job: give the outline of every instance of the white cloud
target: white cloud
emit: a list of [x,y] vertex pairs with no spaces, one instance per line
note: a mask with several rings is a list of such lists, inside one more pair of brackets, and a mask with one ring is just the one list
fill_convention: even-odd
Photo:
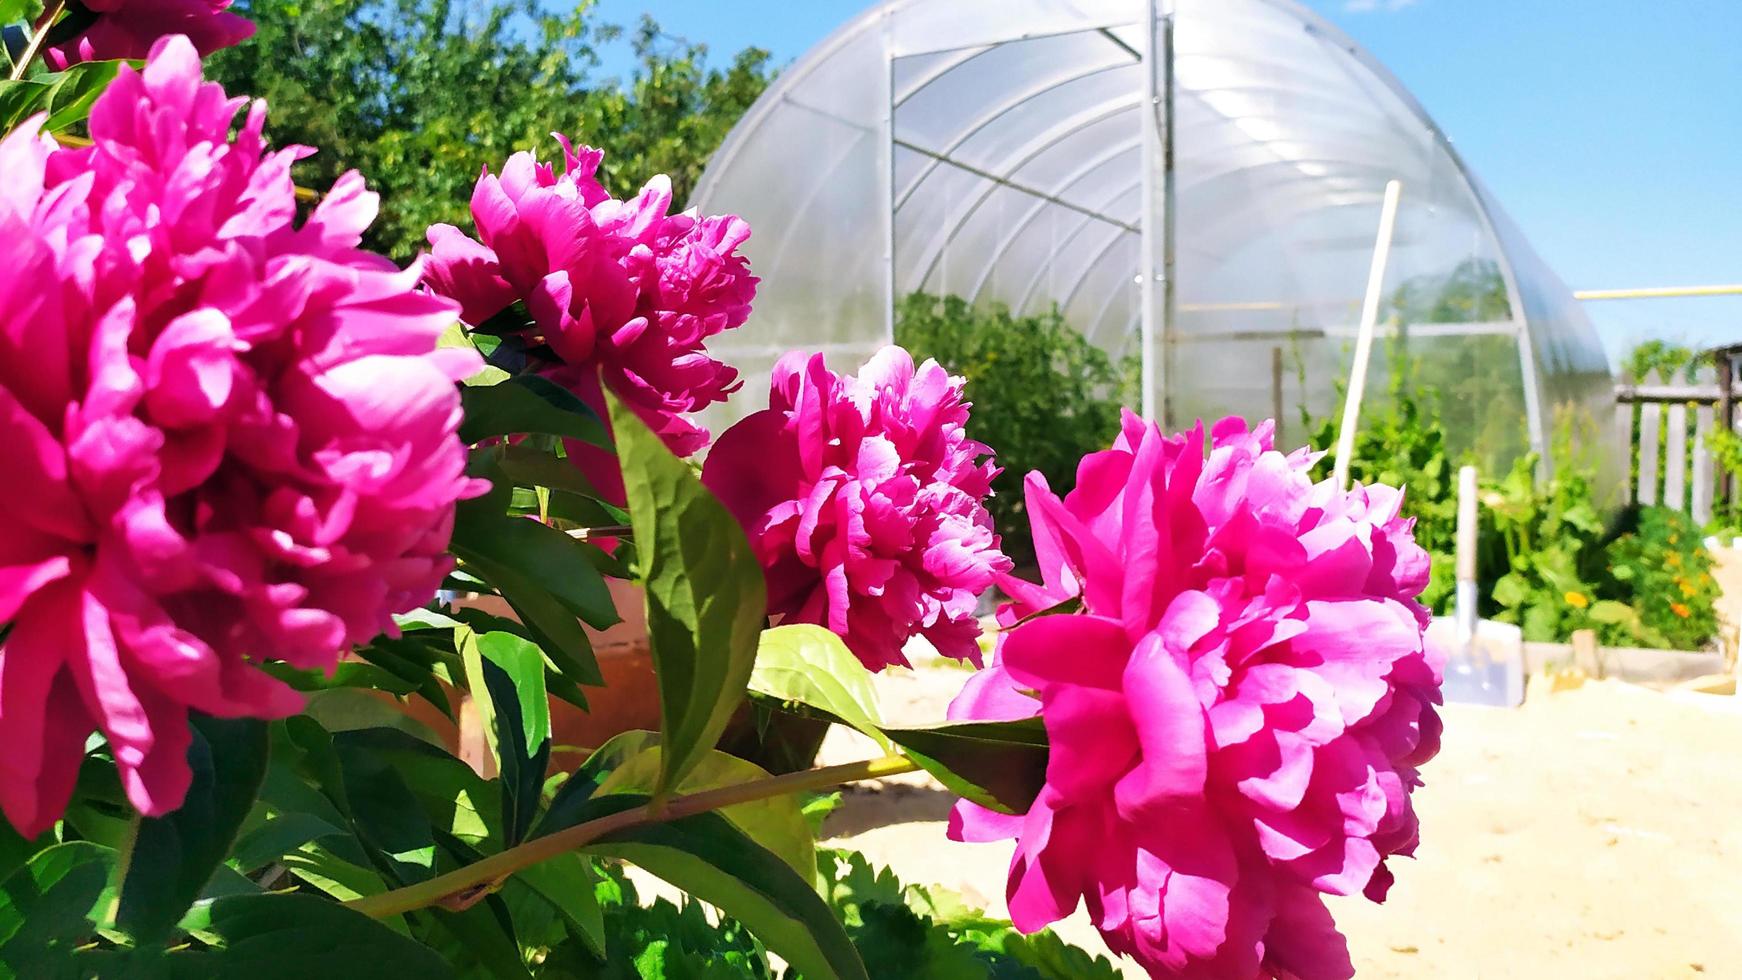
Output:
[[1351,13],[1365,13],[1381,11],[1388,12],[1394,12],[1415,5],[1420,0],[1345,0],[1344,11]]

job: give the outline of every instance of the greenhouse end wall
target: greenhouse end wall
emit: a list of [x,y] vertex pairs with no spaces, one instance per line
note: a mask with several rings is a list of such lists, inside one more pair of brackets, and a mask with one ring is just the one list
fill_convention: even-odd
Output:
[[[1156,409],[1171,425],[1228,414],[1264,418],[1281,407],[1285,429],[1335,410],[1346,379],[1386,181],[1404,185],[1382,296],[1380,344],[1368,385],[1382,400],[1398,370],[1410,390],[1435,392],[1454,445],[1492,471],[1552,444],[1555,428],[1601,433],[1609,382],[1602,346],[1568,290],[1540,260],[1416,102],[1386,70],[1325,21],[1289,0],[896,2],[868,10],[785,71],[728,138],[701,182],[697,205],[744,214],[756,231],[747,249],[765,285],[752,323],[717,342],[722,356],[743,367],[751,393],[727,412],[754,409],[774,359],[793,346],[822,350],[847,369],[899,334],[894,308],[909,295],[951,296],[1024,315],[1060,314],[1113,358],[1138,357],[1159,389]],[[1585,448],[1612,479],[1613,446],[1587,439]]]

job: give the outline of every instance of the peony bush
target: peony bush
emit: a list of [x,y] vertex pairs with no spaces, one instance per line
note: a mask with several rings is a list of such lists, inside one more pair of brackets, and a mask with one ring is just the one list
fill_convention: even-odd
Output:
[[[1088,454],[1063,499],[1031,473],[1026,498],[1040,582],[1017,578],[987,510],[997,460],[966,434],[972,408],[964,380],[891,346],[850,371],[797,351],[775,369],[768,398],[713,440],[693,414],[735,395],[738,373],[707,353],[708,339],[749,322],[755,290],[742,218],[675,212],[663,177],[618,201],[595,178],[601,154],[559,136],[561,169],[524,151],[476,182],[472,229],[431,227],[429,255],[404,268],[359,247],[379,203],[356,173],[313,195],[292,184],[304,147],[270,148],[266,108],[203,80],[199,56],[250,34],[219,0],[0,6],[28,43],[2,96],[29,109],[55,68],[144,56],[84,76],[114,81],[88,102],[45,104],[0,138],[0,461],[15,483],[0,537],[0,961],[16,976],[772,976],[778,960],[795,976],[1114,976],[1112,963],[1061,943],[1046,928],[1083,905],[1112,951],[1161,978],[1349,977],[1351,961],[1322,895],[1387,896],[1391,860],[1418,846],[1411,796],[1438,744],[1439,660],[1424,644],[1426,565],[1394,489],[1313,483],[1311,451],[1278,452],[1269,426],[1229,419],[1176,436],[1128,414],[1112,448]],[[1005,923],[966,913],[843,852],[818,852],[812,826],[832,787],[923,769],[958,796],[948,834],[963,841],[1014,840]],[[586,748],[557,744],[558,721],[626,696],[593,656],[592,638],[619,622],[622,595],[642,603],[661,725]],[[774,776],[719,748],[728,729],[768,735],[774,715],[857,729],[885,755]],[[923,646],[977,668],[937,725],[893,728],[879,718],[868,673],[903,666]],[[689,896],[681,906],[639,898],[621,866],[632,863]],[[988,623],[975,614],[995,588],[1009,599]],[[79,122],[89,140],[54,137]]]

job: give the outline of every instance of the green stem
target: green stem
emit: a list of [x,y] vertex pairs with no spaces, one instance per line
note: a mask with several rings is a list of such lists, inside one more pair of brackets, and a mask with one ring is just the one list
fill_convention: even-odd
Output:
[[29,66],[41,52],[52,27],[64,10],[64,0],[55,0],[36,24],[30,42],[13,66],[9,76],[9,81],[17,81],[22,79]]
[[640,824],[670,821],[743,803],[916,771],[921,767],[905,756],[891,756],[805,771],[675,797],[588,821],[519,845],[458,869],[419,883],[344,903],[350,908],[377,919],[427,907],[501,881],[520,870],[578,848],[605,835]]

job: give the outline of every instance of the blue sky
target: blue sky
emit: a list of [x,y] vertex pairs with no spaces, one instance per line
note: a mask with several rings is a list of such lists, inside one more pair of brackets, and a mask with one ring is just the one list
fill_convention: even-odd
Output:
[[[1551,264],[1574,289],[1742,282],[1742,2],[1728,0],[1311,0],[1308,4],[1338,24],[1389,67],[1415,94]],[[603,19],[630,24],[645,10],[670,32],[704,42],[722,56],[752,43],[770,49],[781,64],[791,60],[866,5],[862,0],[600,0]],[[1742,298],[1587,304],[1613,355],[1644,335],[1700,344],[1742,341]],[[621,53],[607,61],[608,71],[622,68]]]

